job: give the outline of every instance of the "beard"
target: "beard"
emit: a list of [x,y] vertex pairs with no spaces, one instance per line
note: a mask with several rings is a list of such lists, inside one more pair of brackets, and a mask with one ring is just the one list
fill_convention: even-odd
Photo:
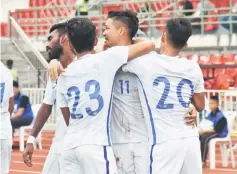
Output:
[[48,59],[49,63],[52,59],[57,59],[58,60],[63,53],[63,48],[58,44],[57,44],[51,49],[50,50],[48,53],[48,58],[49,60]]

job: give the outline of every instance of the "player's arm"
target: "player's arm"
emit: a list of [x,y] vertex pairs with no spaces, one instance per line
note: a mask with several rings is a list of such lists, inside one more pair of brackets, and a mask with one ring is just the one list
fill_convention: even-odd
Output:
[[137,40],[134,40],[133,44],[128,46],[128,60],[131,60],[135,58],[143,55],[150,52],[151,50],[152,52],[155,48],[155,43],[149,40],[135,39]]
[[9,106],[8,110],[11,116],[14,109],[14,99],[13,84],[13,79],[11,75],[10,76],[9,79],[10,77],[9,82],[9,97],[10,95],[9,102]]
[[52,107],[55,101],[55,96],[53,92],[53,88],[52,83],[53,82],[49,81],[47,83],[45,95],[43,103],[40,108],[38,112],[32,129],[29,137],[27,141],[26,147],[23,154],[23,159],[25,164],[30,167],[32,166],[32,157],[34,149],[33,146],[35,139],[38,135],[41,130],[48,119],[52,111]]
[[68,127],[69,124],[70,116],[70,112],[67,101],[64,95],[62,95],[64,94],[60,92],[60,90],[57,91],[57,96],[58,102],[60,106],[61,111],[64,118],[65,122]]
[[65,122],[67,126],[69,125],[70,115],[70,111],[68,107],[61,107],[62,114],[64,118]]
[[11,97],[9,100],[9,106],[8,110],[10,114],[11,115],[14,109],[14,97]]
[[194,94],[192,98],[192,104],[194,105],[198,112],[201,112],[205,107],[205,94],[204,81],[202,73],[200,68],[198,64],[197,63],[195,68],[197,72],[196,74],[197,82],[195,86],[194,87]]

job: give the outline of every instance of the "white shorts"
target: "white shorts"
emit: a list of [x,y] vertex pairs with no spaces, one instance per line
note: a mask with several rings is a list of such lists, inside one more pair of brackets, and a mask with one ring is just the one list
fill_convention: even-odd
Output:
[[156,173],[163,174],[202,174],[202,166],[201,155],[199,138],[197,137],[189,137],[191,138],[186,138],[180,139],[170,140],[163,143],[154,145],[151,147],[150,158],[150,174],[158,174]]
[[81,174],[117,174],[117,171],[116,164],[112,147],[108,146],[90,145],[83,145],[72,149],[66,150],[63,153],[63,162],[64,168],[62,172],[61,170],[61,174],[76,174],[74,173]]
[[118,144],[113,144],[113,148],[115,156],[118,172],[118,174],[148,174],[149,172],[149,146],[148,142],[142,142],[140,143]]
[[12,144],[12,139],[0,139],[0,150],[1,148],[0,155],[0,161],[1,167],[0,165],[1,170],[1,174],[8,174],[9,172],[10,164],[11,160]]
[[50,150],[45,161],[44,166],[42,172],[42,174],[60,174],[60,172],[62,169],[62,155],[56,151],[58,151],[58,149],[56,149],[56,145],[53,143],[51,146]]

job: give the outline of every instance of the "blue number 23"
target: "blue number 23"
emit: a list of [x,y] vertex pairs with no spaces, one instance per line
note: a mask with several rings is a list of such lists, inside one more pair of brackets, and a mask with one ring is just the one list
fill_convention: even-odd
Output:
[[[86,107],[85,109],[88,115],[91,116],[95,116],[101,111],[104,106],[104,102],[103,98],[100,94],[100,85],[98,81],[94,80],[89,80],[85,85],[85,92],[89,92],[89,96],[90,100],[97,100],[98,102],[98,107],[96,110],[92,111],[93,110],[89,107]],[[73,86],[68,89],[67,94],[70,97],[72,97],[73,92],[75,95],[74,102],[71,114],[71,118],[74,119],[82,119],[83,117],[84,116],[80,113],[77,114],[76,111],[76,109],[79,103],[80,95],[80,91],[77,86]],[[94,89],[93,92],[91,92],[93,88],[94,85]]]

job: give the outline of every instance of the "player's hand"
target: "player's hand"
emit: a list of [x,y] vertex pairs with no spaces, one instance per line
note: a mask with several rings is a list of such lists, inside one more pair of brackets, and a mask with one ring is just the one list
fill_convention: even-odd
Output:
[[189,115],[185,116],[185,121],[188,126],[196,127],[194,126],[196,126],[197,114],[197,109],[196,111],[195,107],[190,107],[188,111]]
[[48,68],[48,77],[50,77],[51,81],[56,82],[56,79],[57,81],[59,75],[63,72],[65,71],[60,62],[55,59],[54,59],[50,61]]
[[27,142],[26,147],[23,154],[23,158],[24,162],[27,166],[32,167],[33,166],[32,163],[32,156],[34,151],[34,147],[32,143],[28,143]]

